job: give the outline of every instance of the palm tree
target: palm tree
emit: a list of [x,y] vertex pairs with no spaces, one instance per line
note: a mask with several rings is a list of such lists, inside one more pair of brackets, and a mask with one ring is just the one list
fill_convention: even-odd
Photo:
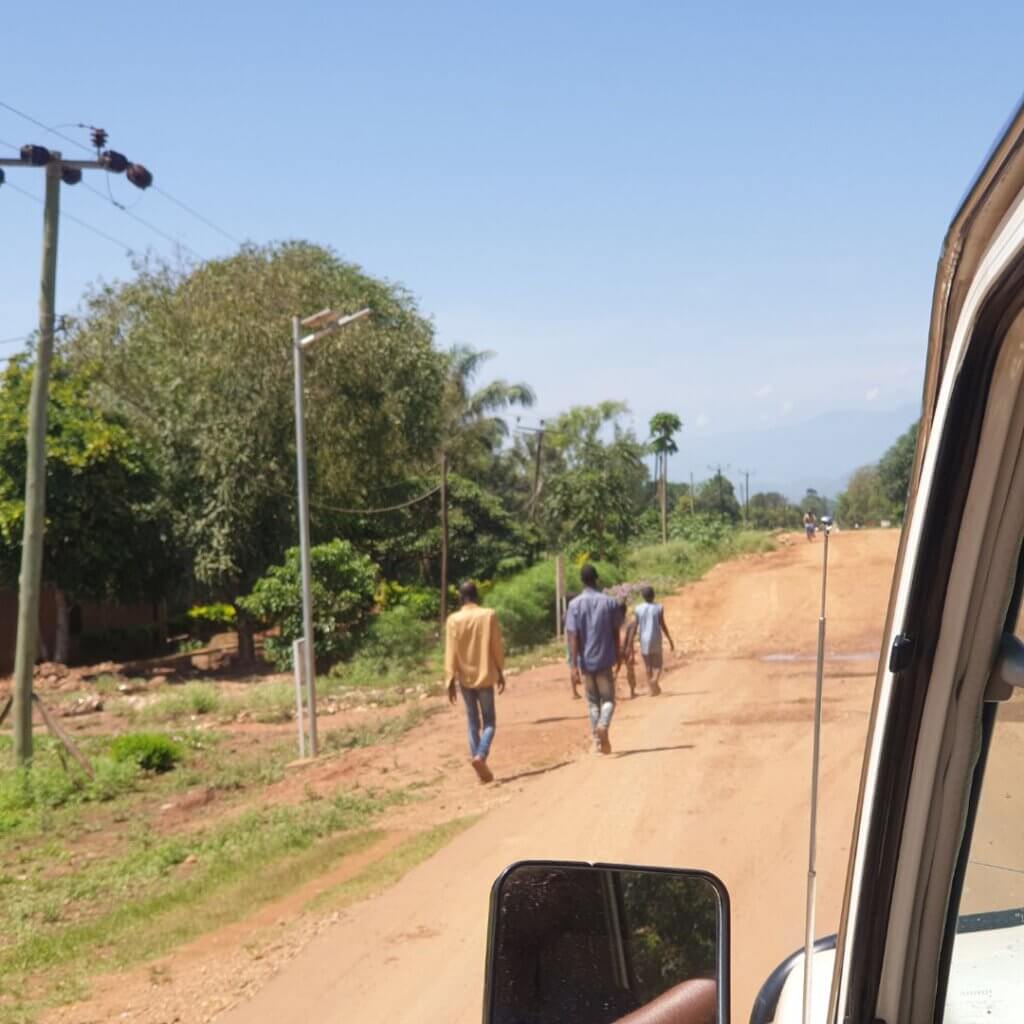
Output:
[[655,474],[658,488],[661,513],[663,543],[667,543],[667,462],[669,455],[679,452],[673,436],[683,427],[682,420],[676,414],[668,412],[654,414],[649,423],[651,433],[650,446],[655,455],[656,463]]
[[536,398],[529,385],[522,383],[511,384],[504,380],[494,380],[474,392],[472,385],[481,368],[496,353],[476,350],[460,344],[451,348],[447,354],[449,368],[445,383],[442,407],[442,451],[447,454],[452,465],[466,472],[479,467],[482,461],[488,461],[509,434],[508,424],[500,413],[514,406],[531,407]]
[[489,466],[509,431],[508,425],[500,413],[514,405],[528,407],[533,405],[536,396],[528,384],[522,383],[511,384],[504,380],[494,380],[474,392],[472,385],[482,365],[495,355],[490,351],[479,351],[463,345],[455,345],[447,353],[448,367],[442,400],[441,460],[441,523],[442,529],[441,574],[441,634],[443,638],[447,607],[448,502],[447,481],[449,467],[453,464],[465,475],[476,475]]

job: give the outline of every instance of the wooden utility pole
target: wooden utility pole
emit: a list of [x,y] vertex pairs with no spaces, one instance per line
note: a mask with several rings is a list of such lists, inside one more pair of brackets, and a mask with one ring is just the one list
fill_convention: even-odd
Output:
[[694,476],[691,470],[690,475],[690,507],[691,515],[695,514],[695,487]]
[[33,752],[32,719],[34,665],[39,652],[39,613],[45,520],[46,442],[48,415],[48,389],[53,350],[55,321],[55,298],[61,182],[72,186],[81,181],[83,170],[101,169],[113,173],[125,173],[131,183],[142,190],[152,185],[152,174],[142,165],[129,162],[125,155],[106,149],[107,133],[94,127],[91,140],[97,151],[96,160],[64,160],[62,154],[37,145],[22,146],[19,159],[0,158],[0,186],[5,180],[4,167],[44,169],[45,177],[44,224],[40,301],[39,340],[29,403],[22,554],[20,573],[14,683],[12,705],[15,758],[20,764],[30,763]]
[[662,539],[663,544],[667,544],[668,540],[667,519],[667,453],[663,452],[659,454],[660,462],[660,474],[659,483],[660,487]]
[[441,515],[441,551],[440,574],[440,634],[442,642],[444,642],[447,613],[448,581],[448,557],[449,535],[448,508],[448,457],[446,452],[442,452],[441,465],[440,507]]
[[43,247],[39,313],[39,342],[28,411],[27,451],[22,556],[20,573],[13,704],[14,754],[19,764],[30,761],[33,754],[32,712],[33,673],[39,646],[39,614],[45,511],[46,457],[45,453],[48,415],[48,386],[54,339],[56,270],[58,241],[60,189],[62,167],[59,153],[54,153],[45,167],[45,191]]
[[747,469],[742,469],[738,471],[744,476],[744,522],[746,525],[749,521],[749,499],[750,495],[749,488],[749,478],[756,471]]

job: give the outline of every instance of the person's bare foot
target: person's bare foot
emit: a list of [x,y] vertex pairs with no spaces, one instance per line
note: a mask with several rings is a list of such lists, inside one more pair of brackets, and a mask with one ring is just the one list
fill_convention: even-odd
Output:
[[572,699],[576,700],[581,699],[580,693],[574,688],[572,692]]
[[471,762],[473,767],[482,783],[489,783],[493,781],[493,775],[487,765],[485,760],[481,757],[474,757]]
[[595,730],[595,735],[601,754],[610,754],[612,750],[609,739],[607,726],[599,726]]
[[661,694],[661,690],[660,686],[656,683],[652,683],[649,687],[649,695],[653,697]]

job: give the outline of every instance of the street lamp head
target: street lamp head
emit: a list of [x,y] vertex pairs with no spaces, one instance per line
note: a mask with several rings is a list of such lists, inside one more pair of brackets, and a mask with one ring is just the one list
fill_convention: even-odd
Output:
[[68,185],[74,185],[79,183],[82,179],[82,172],[80,168],[67,166],[62,166],[61,171],[61,178],[64,183]]
[[104,169],[112,173],[123,173],[128,169],[129,163],[127,158],[122,154],[116,151],[110,150],[106,150],[101,154],[100,159]]
[[136,163],[130,163],[127,168],[127,178],[129,182],[139,189],[143,190],[152,185],[153,177],[150,171],[143,165]]
[[50,162],[51,154],[47,148],[35,145],[26,145],[21,147],[20,152],[20,159],[24,162],[37,167],[44,166]]
[[372,310],[368,307],[351,314],[346,314],[328,309],[315,314],[300,321],[303,326],[318,328],[311,334],[301,339],[298,344],[304,349],[308,347],[321,338],[337,331],[358,320],[371,315]]

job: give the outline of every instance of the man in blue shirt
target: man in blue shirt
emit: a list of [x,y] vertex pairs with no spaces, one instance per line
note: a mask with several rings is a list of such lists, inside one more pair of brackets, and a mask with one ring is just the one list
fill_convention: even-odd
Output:
[[585,590],[568,605],[566,621],[573,684],[578,685],[582,676],[585,688],[595,747],[602,754],[610,753],[609,729],[615,706],[615,688],[613,671],[619,661],[622,612],[619,602],[597,590],[598,575],[594,565],[587,564],[582,567],[580,578]]

